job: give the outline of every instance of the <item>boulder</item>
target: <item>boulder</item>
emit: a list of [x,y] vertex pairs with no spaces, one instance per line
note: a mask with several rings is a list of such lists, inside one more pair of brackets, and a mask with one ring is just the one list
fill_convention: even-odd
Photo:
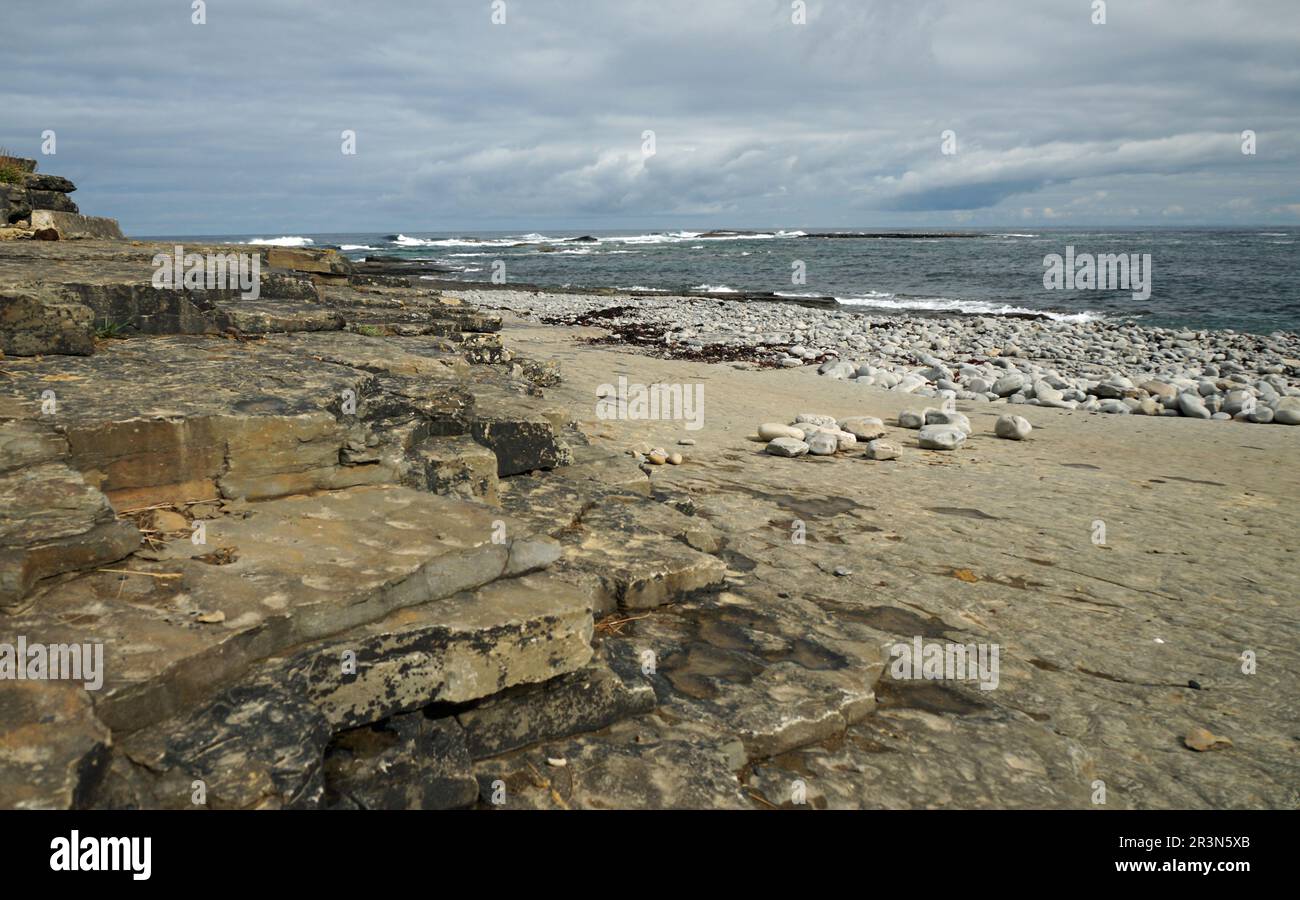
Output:
[[1281,399],[1273,410],[1273,421],[1285,425],[1300,425],[1300,397],[1293,397],[1289,396]]

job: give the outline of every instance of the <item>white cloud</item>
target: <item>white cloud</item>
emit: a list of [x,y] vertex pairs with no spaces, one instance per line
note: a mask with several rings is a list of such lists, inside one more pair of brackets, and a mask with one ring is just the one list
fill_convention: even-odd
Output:
[[[1090,25],[1087,5],[1026,0],[811,0],[808,26],[791,26],[785,0],[511,0],[509,25],[491,26],[487,4],[386,3],[359,12],[301,0],[209,4],[209,25],[192,26],[185,3],[168,14],[151,5],[72,1],[32,6],[6,21],[7,76],[0,83],[0,145],[32,153],[44,127],[60,131],[60,156],[43,167],[75,179],[87,211],[118,215],[134,233],[460,229],[522,225],[891,225],[1045,219],[1068,211],[1072,222],[1124,222],[1148,208],[1188,222],[1284,215],[1300,200],[1300,69],[1300,8],[1291,0],[1264,0],[1232,7],[1213,0],[1163,0],[1111,5],[1108,25]],[[1260,134],[1258,156],[1242,156],[1237,135],[1248,126]],[[337,152],[342,128],[358,131],[357,157]],[[940,133],[950,127],[959,137],[956,157],[940,154]],[[641,132],[656,130],[659,154],[641,159]]]

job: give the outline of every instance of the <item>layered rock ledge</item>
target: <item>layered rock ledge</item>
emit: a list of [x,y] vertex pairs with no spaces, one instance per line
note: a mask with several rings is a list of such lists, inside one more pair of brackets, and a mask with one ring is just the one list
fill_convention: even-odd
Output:
[[[554,361],[521,357],[502,343],[499,317],[385,271],[360,273],[333,251],[187,245],[186,254],[260,254],[260,295],[199,282],[173,290],[153,286],[154,257],[175,252],[172,245],[86,240],[0,243],[0,622],[0,761],[0,807],[442,807],[491,805],[497,781],[514,777],[510,754],[645,715],[661,704],[651,681],[599,625],[718,591],[729,571],[714,530],[661,496],[632,457],[595,446],[546,395],[560,382]],[[732,709],[698,713],[717,721],[708,747],[682,746],[681,764],[724,772],[741,747],[763,753],[823,733],[747,707],[740,692]],[[869,709],[879,654],[873,647],[837,678],[772,670],[773,683],[808,696],[808,722],[840,723]],[[657,781],[662,758],[634,759],[645,785]],[[43,670],[17,648],[45,648]],[[661,801],[683,806],[694,796],[672,794]],[[499,778],[482,778],[500,759]]]

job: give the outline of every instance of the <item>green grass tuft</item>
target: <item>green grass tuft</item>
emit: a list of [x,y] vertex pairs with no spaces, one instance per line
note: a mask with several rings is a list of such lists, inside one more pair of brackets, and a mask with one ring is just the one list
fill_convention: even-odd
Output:
[[125,339],[126,335],[126,329],[129,327],[127,323],[110,323],[106,318],[104,324],[95,328],[95,340]]

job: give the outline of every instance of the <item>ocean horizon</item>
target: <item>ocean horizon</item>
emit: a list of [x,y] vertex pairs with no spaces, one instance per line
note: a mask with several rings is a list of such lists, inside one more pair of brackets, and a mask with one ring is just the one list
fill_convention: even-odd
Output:
[[[1057,228],[903,229],[645,230],[451,231],[217,234],[149,238],[339,249],[353,261],[379,255],[426,261],[445,270],[437,277],[454,282],[515,284],[564,289],[613,289],[641,293],[770,294],[786,299],[832,298],[844,307],[877,314],[1042,315],[1058,321],[1124,320],[1152,326],[1265,333],[1300,330],[1300,295],[1294,291],[1300,264],[1295,248],[1300,229],[1266,225],[1249,228]],[[1045,259],[1069,252],[1076,256],[1111,254],[1149,260],[1149,297],[1132,289],[1049,289],[1044,285]]]

